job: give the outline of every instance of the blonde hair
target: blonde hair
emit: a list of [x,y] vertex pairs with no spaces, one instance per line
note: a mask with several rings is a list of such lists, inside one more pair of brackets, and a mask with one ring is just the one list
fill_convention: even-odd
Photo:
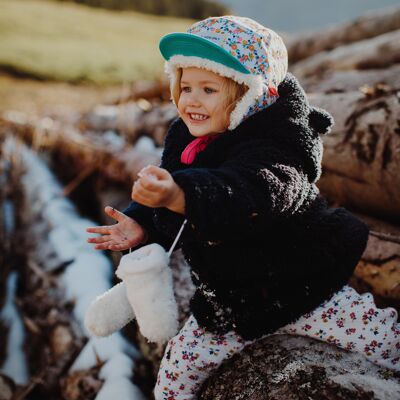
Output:
[[[224,107],[226,111],[226,117],[228,121],[231,113],[235,107],[237,102],[241,99],[248,90],[248,86],[244,84],[240,84],[231,79],[226,77],[221,77],[224,79],[223,84],[221,91],[223,91],[225,95],[224,97],[225,101]],[[181,79],[183,71],[183,68],[177,68],[175,79],[171,83],[170,90],[172,99],[177,107],[181,92]]]

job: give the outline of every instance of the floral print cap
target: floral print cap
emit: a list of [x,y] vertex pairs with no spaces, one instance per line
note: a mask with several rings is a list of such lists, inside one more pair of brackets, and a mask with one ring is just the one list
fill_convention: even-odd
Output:
[[166,60],[166,71],[173,85],[177,77],[177,68],[194,67],[203,68],[232,79],[237,82],[247,85],[249,89],[231,113],[229,130],[236,128],[243,120],[274,103],[279,96],[277,90],[278,86],[283,80],[286,75],[288,66],[288,57],[286,48],[280,36],[272,30],[265,27],[250,18],[231,16],[224,16],[220,17],[213,17],[197,22],[188,29],[186,33],[172,33],[163,37],[160,42],[160,51]]

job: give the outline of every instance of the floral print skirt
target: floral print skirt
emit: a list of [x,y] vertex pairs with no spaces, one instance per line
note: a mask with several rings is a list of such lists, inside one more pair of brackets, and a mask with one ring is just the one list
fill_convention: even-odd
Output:
[[183,400],[196,399],[196,393],[202,384],[210,374],[214,370],[220,366],[220,364],[242,350],[251,341],[244,341],[239,335],[232,331],[222,335],[213,334],[199,327],[196,320],[192,314],[178,334],[168,342],[159,370],[157,382],[154,392],[155,400]]
[[276,333],[285,333],[306,336],[336,345],[341,348],[363,354],[373,363],[392,369],[400,371],[400,326],[397,322],[397,311],[391,307],[382,309],[376,307],[373,297],[371,293],[360,294],[351,287],[346,285],[329,300],[318,307],[310,313],[304,315],[295,322],[279,329]]
[[[352,287],[345,286],[339,291],[333,297],[311,312],[304,315],[295,322],[279,329],[276,334],[282,333],[306,336],[332,344],[344,349],[362,354],[374,363],[400,372],[400,326],[397,322],[397,312],[392,308],[378,309],[370,293],[360,295]],[[161,364],[154,393],[156,400],[193,400],[197,398],[196,393],[206,379],[223,361],[228,359],[254,341],[246,341],[233,331],[220,335],[214,334],[199,327],[195,318],[191,316],[178,334],[168,342]]]

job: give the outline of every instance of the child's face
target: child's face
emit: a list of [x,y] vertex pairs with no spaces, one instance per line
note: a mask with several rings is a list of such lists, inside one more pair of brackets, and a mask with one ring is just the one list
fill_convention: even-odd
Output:
[[183,68],[181,80],[181,92],[178,103],[178,112],[193,136],[199,137],[209,135],[213,135],[226,130],[229,124],[226,113],[224,97],[224,78],[212,72],[202,69],[194,67]]

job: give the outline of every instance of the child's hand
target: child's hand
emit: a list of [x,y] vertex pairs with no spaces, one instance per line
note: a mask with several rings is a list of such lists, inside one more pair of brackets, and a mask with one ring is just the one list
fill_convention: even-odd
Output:
[[144,168],[138,173],[139,179],[134,184],[132,190],[132,199],[146,206],[154,208],[165,207],[180,213],[184,214],[184,195],[182,189],[176,184],[171,175],[167,170],[151,165]]
[[126,250],[139,244],[147,240],[147,233],[136,221],[124,214],[111,207],[107,206],[105,209],[106,214],[118,221],[117,225],[90,227],[86,229],[87,232],[100,234],[103,236],[88,238],[87,242],[96,244],[94,248],[100,250],[110,250],[119,251]]

